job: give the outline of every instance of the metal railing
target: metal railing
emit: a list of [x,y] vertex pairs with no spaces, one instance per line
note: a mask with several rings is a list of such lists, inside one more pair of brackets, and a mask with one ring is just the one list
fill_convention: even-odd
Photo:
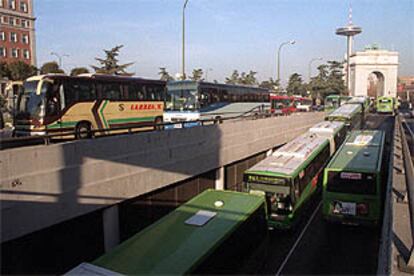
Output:
[[132,134],[153,131],[162,131],[169,128],[167,126],[180,126],[176,128],[188,128],[192,126],[203,126],[223,123],[223,121],[238,120],[242,119],[244,120],[273,117],[274,116],[279,116],[282,114],[273,114],[268,112],[258,113],[252,112],[257,108],[255,108],[247,112],[237,116],[225,117],[218,117],[210,119],[205,119],[189,121],[182,121],[153,124],[155,123],[141,124],[132,124],[128,126],[116,127],[78,132],[76,130],[64,131],[52,134],[41,135],[22,137],[17,137],[2,139],[0,139],[0,150],[8,149],[30,145],[42,145],[40,144],[48,145],[55,141],[65,139],[71,139],[76,138],[76,136],[84,135],[90,138],[98,138],[123,134]]
[[385,192],[384,207],[383,222],[381,231],[381,235],[378,258],[377,275],[390,275],[392,264],[392,239],[390,238],[393,234],[393,223],[392,225],[393,217],[393,198],[392,194],[393,184],[393,174],[396,151],[396,141],[399,136],[399,129],[397,126],[397,116],[394,120],[393,135],[393,139],[391,140],[391,144],[390,157],[388,171],[388,178],[386,183]]
[[412,156],[407,142],[406,131],[410,136],[411,142],[413,142],[414,136],[406,123],[407,122],[402,122],[398,115],[398,127],[400,128],[402,149],[403,155],[406,186],[407,191],[405,200],[408,202],[409,207],[410,221],[411,239],[412,243],[410,251],[408,258],[399,257],[398,265],[400,270],[406,272],[410,273],[414,273],[414,168],[412,160]]

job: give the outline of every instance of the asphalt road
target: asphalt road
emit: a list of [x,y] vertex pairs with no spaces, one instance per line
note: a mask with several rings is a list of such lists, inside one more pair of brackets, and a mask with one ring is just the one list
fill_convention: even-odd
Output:
[[[258,274],[372,274],[376,274],[380,234],[381,227],[363,227],[327,224],[322,218],[322,210],[320,206],[321,196],[317,194],[310,204],[296,229],[292,231],[271,231],[264,263]],[[394,120],[392,116],[382,115],[369,115],[364,128],[371,129],[380,129],[386,131],[386,151],[384,156],[389,159],[390,145]],[[387,174],[383,177],[385,186]],[[388,160],[386,160],[386,167],[388,167]]]

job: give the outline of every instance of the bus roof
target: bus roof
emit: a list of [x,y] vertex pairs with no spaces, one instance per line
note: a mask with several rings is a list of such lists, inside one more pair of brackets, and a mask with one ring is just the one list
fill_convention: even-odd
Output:
[[[195,197],[172,212],[127,240],[113,250],[94,261],[93,264],[125,275],[138,274],[183,274],[191,272],[205,258],[216,248],[233,232],[259,208],[264,208],[264,201],[263,197],[242,193],[229,191],[207,190]],[[201,211],[208,211],[216,214],[210,213],[211,219],[203,225],[197,224],[197,213]],[[192,220],[196,224],[191,224]]]
[[379,96],[378,95],[377,100],[380,99],[395,99],[391,96]]
[[270,96],[271,99],[286,99],[291,100],[296,99],[292,96],[284,95],[274,94],[276,93],[271,93]]
[[129,81],[138,81],[144,83],[149,83],[166,84],[166,81],[149,79],[142,78],[138,77],[126,76],[119,76],[100,74],[82,74],[78,76],[70,76],[63,74],[60,73],[56,74],[47,74],[35,76],[29,78],[25,81],[37,81],[48,78],[54,79],[69,80],[92,80],[90,79],[105,81],[112,81],[116,82]]
[[326,99],[339,99],[340,97],[340,95],[336,94],[332,94],[334,95],[329,95],[324,98]]
[[189,89],[193,89],[200,86],[200,87],[207,88],[217,89],[218,88],[237,89],[241,90],[262,92],[270,94],[270,92],[268,89],[262,88],[255,86],[243,85],[225,84],[219,83],[215,83],[200,81],[184,80],[181,80],[177,81],[170,81],[166,84],[168,88]]
[[310,157],[315,153],[324,145],[328,144],[328,139],[313,134],[305,133],[277,150],[270,156],[260,162],[246,171],[246,173],[262,172],[265,173],[281,174],[293,177],[297,175],[302,168],[307,164]]
[[331,117],[349,117],[349,118],[356,113],[361,112],[362,107],[360,105],[350,104],[346,103],[335,110],[327,116],[328,118]]
[[349,135],[344,143],[334,156],[326,168],[331,169],[349,171],[373,172],[379,170],[381,164],[384,140],[385,135],[383,131],[369,131],[366,130],[362,131],[352,131]]
[[335,121],[324,121],[315,125],[309,129],[309,132],[314,133],[320,135],[326,136],[327,135],[332,136],[339,132],[345,125],[343,122]]
[[369,102],[369,98],[365,96],[355,96],[351,98],[347,101],[347,103],[352,104],[356,103],[365,104],[368,100]]

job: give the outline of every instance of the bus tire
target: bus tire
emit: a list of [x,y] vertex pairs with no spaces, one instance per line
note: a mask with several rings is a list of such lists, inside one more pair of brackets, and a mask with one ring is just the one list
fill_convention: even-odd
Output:
[[213,119],[215,120],[214,123],[217,124],[221,124],[222,123],[221,116],[217,116]]
[[155,127],[154,125],[154,130],[163,130],[164,128],[164,126],[163,125],[159,125],[157,124],[162,124],[163,122],[163,118],[161,117],[156,117],[155,122],[154,120]]
[[77,124],[75,130],[75,138],[78,139],[88,139],[92,137],[91,130],[91,124],[87,122],[81,122]]

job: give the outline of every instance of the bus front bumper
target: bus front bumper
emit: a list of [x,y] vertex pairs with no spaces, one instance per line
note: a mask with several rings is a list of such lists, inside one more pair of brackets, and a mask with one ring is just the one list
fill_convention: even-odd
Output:
[[20,130],[14,130],[14,135],[18,137],[36,136],[40,136],[47,135],[47,132],[45,131],[38,131]]
[[359,216],[346,215],[342,215],[324,214],[324,220],[330,223],[347,225],[362,226],[377,226],[378,224],[378,220],[371,218],[366,218]]

